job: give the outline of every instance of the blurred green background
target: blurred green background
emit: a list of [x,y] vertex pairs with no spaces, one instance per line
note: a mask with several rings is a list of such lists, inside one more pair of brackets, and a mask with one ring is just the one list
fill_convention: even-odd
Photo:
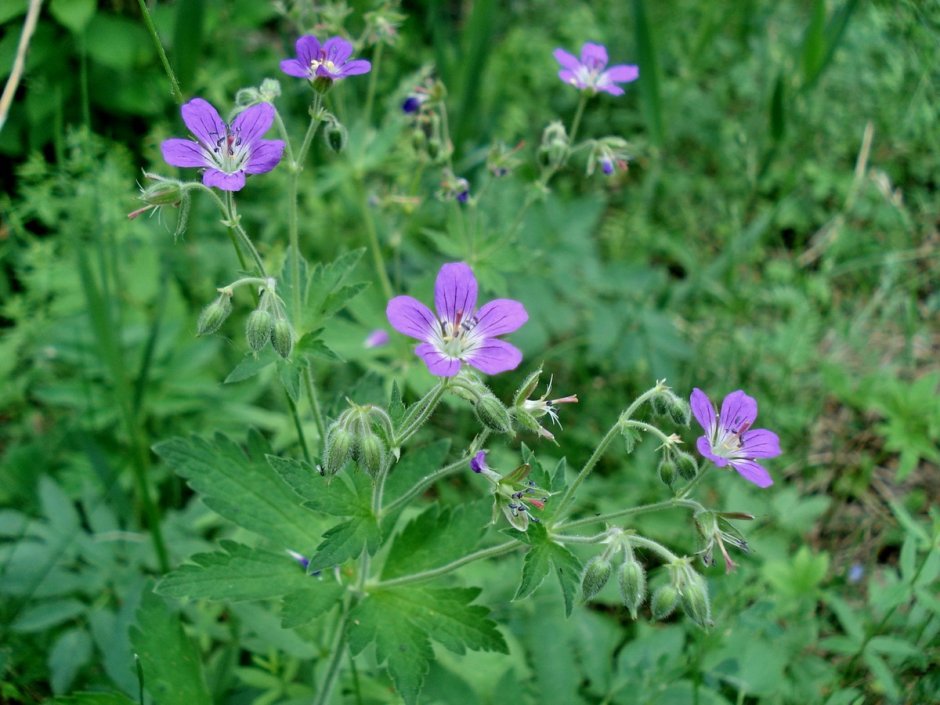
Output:
[[[744,529],[753,549],[735,574],[708,571],[717,628],[706,634],[684,619],[632,622],[611,588],[566,620],[553,584],[522,603],[510,603],[518,576],[517,557],[468,568],[466,582],[483,586],[511,644],[511,656],[440,654],[422,703],[925,703],[939,700],[940,568],[940,292],[937,177],[940,172],[940,2],[835,0],[706,2],[686,0],[579,3],[404,2],[397,40],[383,51],[371,116],[362,109],[369,79],[347,81],[331,94],[333,108],[350,130],[348,149],[337,156],[318,140],[301,183],[301,244],[308,261],[325,261],[367,244],[363,202],[378,231],[394,289],[427,299],[439,264],[462,258],[473,265],[487,294],[522,299],[532,319],[514,338],[532,366],[542,363],[560,394],[578,393],[581,404],[564,408],[558,446],[538,445],[539,457],[581,464],[626,403],[664,376],[682,396],[698,385],[716,398],[741,387],[760,401],[759,425],[779,432],[784,455],[768,463],[777,484],[764,492],[722,473],[701,484],[707,504],[757,515]],[[233,532],[148,450],[173,434],[262,431],[280,453],[297,453],[295,431],[271,368],[238,383],[222,383],[244,356],[240,307],[219,336],[195,338],[198,313],[239,267],[211,203],[196,197],[185,236],[174,241],[175,212],[129,220],[145,170],[175,176],[159,157],[159,141],[186,132],[137,3],[128,0],[50,0],[44,3],[0,146],[0,702],[32,703],[79,690],[106,689],[137,695],[130,627],[159,566],[142,527],[160,521],[175,565]],[[296,141],[305,125],[305,89],[276,69],[298,34],[341,23],[356,37],[380,4],[250,0],[183,0],[148,4],[186,98],[201,95],[227,112],[239,88],[281,79],[280,108]],[[218,703],[304,703],[303,682],[316,651],[280,625],[267,606],[189,604],[182,611]],[[613,63],[638,63],[642,76],[620,99],[602,95],[588,105],[580,135],[627,138],[634,154],[626,174],[586,176],[577,157],[513,231],[543,127],[554,118],[570,122],[579,96],[557,79],[553,48],[575,51],[585,40],[606,43]],[[431,382],[400,335],[386,348],[364,349],[365,335],[384,324],[384,298],[365,259],[355,277],[372,284],[328,325],[324,340],[346,360],[316,362],[328,409],[381,394],[389,378],[404,380],[411,396]],[[481,201],[463,219],[434,199],[440,176],[417,169],[400,103],[431,63],[446,86],[457,170]],[[604,511],[661,497],[652,443],[632,456],[612,451],[584,491],[588,506]],[[279,262],[287,245],[284,169],[251,180],[239,200],[244,222],[266,257]],[[27,9],[27,0],[5,0],[0,7],[0,81],[9,78]],[[686,516],[666,513],[638,524],[689,552],[696,549]],[[486,174],[485,154],[496,141],[521,147],[522,167],[504,180]],[[467,442],[474,420],[456,404],[424,433]],[[363,666],[362,702],[396,702],[385,686]],[[157,516],[145,517],[134,482],[145,475],[157,490]],[[525,375],[522,369],[491,380],[504,399]],[[440,488],[442,499],[459,500],[466,482]]]

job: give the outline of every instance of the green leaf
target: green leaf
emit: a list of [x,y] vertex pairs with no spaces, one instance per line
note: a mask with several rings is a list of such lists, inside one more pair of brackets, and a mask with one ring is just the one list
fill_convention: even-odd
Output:
[[527,533],[512,532],[512,534],[531,546],[525,556],[521,581],[513,600],[518,600],[531,595],[540,585],[552,566],[557,576],[564,596],[566,616],[570,616],[580,587],[580,578],[582,567],[578,558],[562,545],[551,540],[543,525],[530,523]]
[[70,687],[78,671],[89,662],[92,654],[92,641],[87,631],[80,628],[72,628],[60,634],[50,649],[47,661],[50,672],[50,682],[53,692],[60,693],[67,691]]
[[875,636],[870,641],[867,648],[877,653],[892,657],[896,657],[901,660],[908,659],[912,659],[916,661],[920,661],[925,659],[926,655],[923,649],[912,643],[903,639],[887,636]]
[[392,421],[394,426],[398,426],[405,413],[405,406],[402,400],[401,392],[399,387],[397,381],[393,381],[388,407],[388,412]]
[[43,631],[74,618],[83,613],[86,608],[85,604],[73,598],[48,601],[34,601],[32,605],[19,614],[11,626],[12,630],[23,633]]
[[361,248],[344,254],[330,264],[317,264],[310,273],[307,288],[305,312],[305,329],[312,329],[317,324],[333,315],[368,285],[364,283],[348,285],[344,283],[361,258],[365,250]]
[[633,5],[634,11],[636,44],[638,52],[638,64],[641,68],[638,83],[638,88],[641,98],[641,105],[647,124],[651,140],[655,146],[661,147],[664,140],[664,134],[659,86],[658,66],[652,26],[648,20],[645,0],[634,0]]
[[296,348],[297,352],[325,359],[337,361],[341,361],[344,359],[325,344],[319,337],[324,329],[319,328],[302,336],[298,342]]
[[385,494],[390,502],[407,491],[423,477],[441,468],[447,455],[450,445],[450,439],[441,439],[420,448],[406,450],[398,464],[394,466],[386,482]]
[[411,521],[395,539],[383,566],[382,579],[388,579],[422,571],[444,565],[474,550],[484,532],[484,528],[491,519],[491,501],[479,500],[454,508],[442,508],[438,505],[431,505],[420,515]]
[[303,371],[306,362],[299,356],[294,356],[291,360],[278,359],[277,364],[278,376],[282,385],[291,399],[295,404],[299,403],[301,395],[301,379]]
[[224,380],[224,384],[230,384],[242,381],[257,375],[264,369],[281,358],[269,347],[267,347],[259,354],[247,353],[243,359],[228,375]]
[[823,60],[825,56],[825,0],[813,0],[811,19],[804,35],[801,58],[804,85],[809,85],[814,81],[821,69]]
[[294,559],[286,554],[280,554],[253,548],[230,541],[223,541],[221,545],[223,552],[203,553],[190,557],[192,563],[184,565],[165,576],[158,584],[155,590],[158,594],[179,598],[237,601],[276,598],[306,587],[310,578]]
[[899,701],[901,698],[901,689],[890,667],[878,656],[870,649],[866,649],[863,655],[863,659],[880,686],[891,701]]
[[116,693],[110,693],[89,692],[85,693],[77,693],[69,696],[59,697],[52,701],[55,705],[137,705],[139,704],[135,701],[122,694]]
[[865,638],[865,632],[864,625],[861,619],[853,609],[843,600],[835,595],[827,595],[825,600],[836,615],[845,632],[860,646]]
[[202,669],[198,650],[184,632],[178,615],[169,611],[161,598],[147,590],[143,597],[137,615],[137,624],[131,628],[131,641],[139,657],[144,677],[144,687],[159,705],[191,705],[195,703],[212,703]]
[[785,100],[785,85],[782,71],[778,74],[774,84],[770,107],[770,131],[771,137],[774,142],[778,142],[784,137],[786,125]]
[[481,591],[476,588],[458,588],[436,589],[408,586],[374,591],[351,612],[348,631],[350,650],[355,656],[374,640],[379,663],[385,663],[399,693],[409,705],[415,704],[434,655],[430,637],[458,655],[468,649],[508,653],[507,646],[495,623],[489,619],[487,608],[470,604]]
[[325,581],[319,582],[314,579],[313,585],[287,595],[283,598],[281,609],[282,627],[287,628],[295,628],[306,624],[325,614],[333,607],[340,602],[347,588],[333,581]]
[[98,0],[52,0],[49,6],[49,11],[57,21],[75,34],[81,34],[87,26],[95,12]]
[[264,460],[268,446],[259,434],[253,433],[249,435],[249,455],[222,433],[210,440],[198,437],[173,439],[154,445],[154,451],[198,492],[202,495],[206,504],[220,515],[282,547],[309,554],[316,544],[324,526],[323,518],[300,505],[295,495]]

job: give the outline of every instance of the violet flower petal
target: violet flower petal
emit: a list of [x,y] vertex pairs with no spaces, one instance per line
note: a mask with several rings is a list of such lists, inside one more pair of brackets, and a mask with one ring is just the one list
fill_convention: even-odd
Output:
[[479,450],[473,457],[470,462],[470,467],[473,472],[480,473],[487,467],[486,460],[487,451],[483,450]]
[[599,80],[596,86],[596,89],[601,92],[605,92],[611,95],[615,96],[619,96],[624,94],[624,90],[618,86],[612,83],[604,83]]
[[437,323],[437,319],[429,308],[416,299],[410,296],[403,295],[395,297],[388,302],[386,312],[387,318],[391,326],[398,332],[420,340],[427,340],[434,330]]
[[295,43],[295,47],[298,63],[304,66],[306,75],[312,62],[319,59],[321,46],[319,41],[314,35],[303,35]]
[[776,433],[765,429],[753,429],[742,434],[741,437],[742,446],[738,452],[742,456],[749,459],[758,458],[768,458],[775,457],[781,454],[779,439]]
[[773,485],[773,480],[767,470],[762,466],[754,461],[746,460],[736,460],[731,463],[733,468],[743,477],[759,487],[764,488]]
[[181,111],[183,121],[191,133],[205,146],[211,149],[215,147],[220,140],[226,136],[227,132],[226,127],[218,112],[210,103],[200,98],[194,98],[182,106]]
[[161,143],[161,151],[164,159],[169,165],[179,167],[202,167],[206,166],[206,158],[200,146],[195,142],[191,140],[176,138],[172,138],[166,140]]
[[562,67],[571,71],[576,71],[580,66],[580,61],[574,56],[568,52],[560,48],[556,48],[553,53],[554,57]]
[[435,284],[435,306],[440,318],[453,322],[458,322],[458,315],[463,319],[470,316],[475,310],[478,290],[477,282],[471,269],[466,263],[447,263],[440,268]]
[[563,69],[558,72],[559,79],[566,83],[572,84],[580,88],[584,87],[583,83],[578,80],[577,75],[573,70]]
[[231,133],[240,137],[243,142],[252,143],[259,139],[270,129],[275,117],[275,109],[270,103],[260,103],[251,106],[237,115],[231,126]]
[[427,366],[432,375],[443,377],[451,377],[455,375],[459,372],[461,365],[461,361],[447,356],[442,353],[429,343],[422,343],[416,347],[415,352],[420,356]]
[[326,59],[338,65],[342,64],[351,56],[353,49],[353,45],[343,37],[335,36],[326,41],[321,47]]
[[639,76],[639,70],[637,65],[616,65],[609,68],[604,74],[611,82],[631,82],[636,80]]
[[309,78],[309,65],[305,65],[296,59],[287,59],[280,62],[280,68],[282,72],[290,76],[300,78]]
[[696,447],[701,455],[712,462],[719,467],[724,467],[728,465],[728,459],[717,455],[712,452],[712,448],[710,442],[706,436],[700,436],[696,442]]
[[477,323],[473,330],[478,333],[488,338],[513,332],[522,326],[528,319],[527,311],[520,302],[510,299],[496,299],[484,305],[476,314]]
[[716,418],[714,406],[708,396],[700,388],[694,388],[690,398],[690,404],[693,415],[706,433],[709,434],[713,431],[716,425]]
[[466,356],[466,362],[486,374],[494,375],[514,369],[522,362],[522,353],[518,348],[504,341],[497,339],[487,339],[481,345]]
[[742,390],[736,390],[726,396],[723,401],[719,417],[720,426],[724,429],[739,433],[748,429],[754,422],[758,414],[758,408],[756,400],[748,395]]
[[590,68],[603,68],[609,61],[606,47],[602,45],[587,42],[582,46],[581,55],[581,63]]
[[363,59],[355,59],[357,60],[350,61],[343,65],[339,73],[342,77],[354,75],[358,75],[368,73],[371,69],[371,62]]
[[225,191],[239,191],[244,187],[246,178],[244,171],[239,171],[231,174],[227,174],[214,168],[209,168],[203,174],[202,182],[207,186],[215,187]]
[[285,146],[284,142],[280,140],[259,140],[252,148],[249,161],[245,167],[246,174],[259,174],[268,172],[274,169],[279,163],[282,157]]

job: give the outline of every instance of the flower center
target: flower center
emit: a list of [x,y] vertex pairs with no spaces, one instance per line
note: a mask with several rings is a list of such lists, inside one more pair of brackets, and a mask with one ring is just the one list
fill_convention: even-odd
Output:
[[331,60],[321,56],[321,58],[311,60],[310,65],[310,72],[315,75],[319,67],[323,66],[325,70],[330,73],[335,73],[338,69],[335,63]]
[[212,161],[219,170],[225,173],[230,174],[243,170],[250,154],[249,144],[242,140],[239,131],[228,133],[218,139],[210,155]]
[[472,315],[464,318],[464,312],[458,311],[454,321],[443,318],[439,320],[439,329],[436,333],[434,343],[438,350],[449,357],[455,359],[459,359],[475,347],[479,341],[477,336],[473,332],[478,322],[477,318]]

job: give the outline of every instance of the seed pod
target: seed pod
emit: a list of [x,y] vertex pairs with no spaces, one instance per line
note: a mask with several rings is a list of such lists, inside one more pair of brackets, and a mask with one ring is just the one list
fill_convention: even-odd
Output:
[[498,433],[511,433],[511,419],[508,410],[496,396],[492,394],[483,394],[475,405],[475,409],[477,417],[482,424],[489,429]]
[[692,480],[698,474],[698,464],[693,456],[683,451],[677,451],[675,454],[675,464],[679,474],[686,480]]
[[703,629],[707,629],[713,625],[710,612],[710,601],[708,595],[707,585],[703,577],[690,569],[686,574],[686,581],[682,587],[680,597],[683,610],[695,623]]
[[653,594],[651,602],[651,609],[654,619],[661,620],[670,616],[674,610],[678,601],[678,591],[671,585],[664,585],[657,589]]
[[664,454],[660,461],[658,469],[661,481],[666,485],[671,488],[675,482],[677,471],[676,464],[670,454]]
[[532,396],[540,380],[542,369],[538,368],[527,376],[516,392],[513,399],[513,406],[519,407]]
[[589,600],[599,592],[606,584],[610,577],[612,568],[611,562],[602,556],[595,556],[589,560],[582,575],[581,586],[582,596],[584,600]]
[[637,618],[638,609],[646,599],[647,590],[645,569],[636,559],[628,559],[619,568],[619,584],[621,596],[625,606],[630,612],[633,619]]
[[279,318],[275,320],[271,334],[271,339],[272,345],[277,353],[282,357],[286,359],[290,357],[294,343],[294,337],[293,330],[288,320],[284,318]]
[[377,435],[370,430],[366,433],[360,436],[358,440],[357,458],[362,468],[371,476],[375,477],[380,471],[384,464],[385,458],[385,446]]
[[351,455],[356,437],[337,421],[332,425],[327,434],[322,468],[325,475],[331,477],[337,474],[343,467]]
[[212,334],[218,330],[231,313],[232,309],[231,295],[223,293],[214,301],[204,308],[197,322],[197,336],[202,336]]
[[249,315],[246,325],[246,337],[249,349],[255,353],[260,352],[266,345],[270,337],[273,325],[273,319],[270,313],[265,310],[257,309]]

